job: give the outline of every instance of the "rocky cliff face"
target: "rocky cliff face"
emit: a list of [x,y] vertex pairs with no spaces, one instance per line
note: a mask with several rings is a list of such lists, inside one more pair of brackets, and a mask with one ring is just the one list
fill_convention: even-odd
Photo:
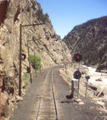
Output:
[[63,40],[67,45],[70,50],[71,54],[77,52],[81,53],[83,57],[83,61],[88,65],[92,65],[101,64],[107,61],[107,16],[103,17],[96,19],[91,20],[81,25],[75,26],[73,30],[70,32],[69,32],[67,36],[65,36]]
[[[7,117],[9,117],[9,112],[8,112],[11,108],[8,106],[13,103],[12,101],[15,97],[18,98],[14,95],[18,94],[19,69],[19,65],[20,35],[20,24],[24,25],[33,24],[46,23],[41,25],[23,27],[22,30],[22,53],[26,54],[26,58],[22,63],[22,75],[27,72],[27,68],[29,67],[28,60],[28,51],[27,42],[28,40],[29,50],[30,54],[34,55],[34,50],[36,55],[38,55],[41,59],[42,64],[42,68],[44,68],[48,67],[52,65],[61,64],[61,63],[70,61],[71,57],[69,50],[64,42],[60,40],[52,26],[48,13],[44,15],[41,7],[37,1],[29,0],[18,0],[14,1],[12,0],[8,1],[1,1],[0,4],[0,72],[1,78],[0,76],[1,81],[1,85],[2,97],[2,110],[3,108],[2,116]],[[24,85],[22,85],[22,88],[24,88]],[[33,67],[32,70],[33,72]]]

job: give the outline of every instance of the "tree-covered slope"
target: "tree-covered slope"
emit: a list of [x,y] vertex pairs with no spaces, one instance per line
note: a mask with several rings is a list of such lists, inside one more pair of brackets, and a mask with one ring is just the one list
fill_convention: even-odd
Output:
[[107,16],[103,17],[97,19],[93,19],[88,21],[87,22],[80,25],[74,27],[72,31],[71,29],[71,33],[70,31],[67,36],[65,36],[63,40],[67,45],[71,52],[71,54],[77,52],[81,53],[83,57],[83,62],[84,60],[85,64],[91,65],[90,64],[96,65],[95,64],[101,63],[100,64],[105,62],[107,59],[106,60],[107,48]]

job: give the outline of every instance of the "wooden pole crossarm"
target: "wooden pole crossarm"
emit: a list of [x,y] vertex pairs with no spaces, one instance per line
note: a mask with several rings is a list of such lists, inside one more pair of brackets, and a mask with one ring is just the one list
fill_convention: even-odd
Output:
[[46,23],[36,23],[38,24],[34,24],[22,25],[22,27],[26,27],[31,26],[42,25]]

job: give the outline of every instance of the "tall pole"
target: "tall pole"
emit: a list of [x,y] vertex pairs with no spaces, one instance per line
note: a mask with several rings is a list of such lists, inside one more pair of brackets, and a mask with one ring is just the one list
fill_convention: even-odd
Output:
[[28,58],[30,71],[30,80],[31,84],[32,82],[31,69],[30,61],[29,52],[29,48],[28,41],[30,40],[27,40],[28,53]]
[[86,87],[85,98],[87,97],[87,93],[88,83],[88,79],[86,79]]
[[78,94],[77,98],[80,98],[79,91],[79,89],[80,85],[79,87],[80,81],[80,79],[78,79]]
[[31,25],[32,23],[32,8],[31,10]]
[[22,35],[22,25],[20,23],[20,57],[19,70],[19,96],[21,96],[21,81],[22,83],[21,76],[21,64],[22,60],[21,57],[22,51],[21,53],[22,45],[22,37],[21,39]]
[[35,53],[35,45],[34,47],[34,61],[35,73],[35,77],[36,75],[36,63],[35,56],[36,58]]
[[[80,88],[80,79],[78,79],[78,98],[80,98],[79,90]],[[78,72],[80,69],[80,61],[78,64]]]

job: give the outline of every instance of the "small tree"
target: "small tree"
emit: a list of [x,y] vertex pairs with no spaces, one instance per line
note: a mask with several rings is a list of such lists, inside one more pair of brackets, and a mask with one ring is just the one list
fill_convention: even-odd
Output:
[[41,58],[39,56],[35,56],[30,54],[29,57],[30,62],[33,68],[39,70],[41,66]]

